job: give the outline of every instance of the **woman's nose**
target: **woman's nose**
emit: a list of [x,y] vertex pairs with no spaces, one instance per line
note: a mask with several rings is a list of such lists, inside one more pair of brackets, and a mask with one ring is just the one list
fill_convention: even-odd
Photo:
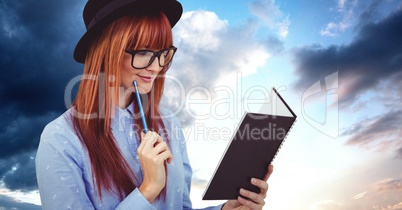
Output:
[[161,67],[160,67],[159,63],[159,59],[160,58],[156,57],[155,58],[152,62],[146,69],[146,70],[151,71],[158,71],[158,72],[163,68]]

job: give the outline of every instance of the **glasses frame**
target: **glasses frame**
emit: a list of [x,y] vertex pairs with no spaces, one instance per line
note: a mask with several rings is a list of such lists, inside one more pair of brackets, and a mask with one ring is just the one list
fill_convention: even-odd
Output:
[[[135,69],[143,69],[148,67],[152,64],[156,57],[158,58],[158,64],[160,67],[164,67],[169,66],[172,62],[174,56],[177,50],[177,47],[173,46],[170,47],[159,51],[145,50],[125,50],[125,52],[131,55],[132,55],[131,62],[131,66]],[[139,68],[135,67],[134,64],[134,58],[137,53],[139,53],[140,52],[148,52],[153,53],[153,54],[149,62],[145,67]],[[164,65],[161,65],[160,61],[161,61],[160,57],[165,50],[173,50],[173,53],[172,58],[169,62]]]

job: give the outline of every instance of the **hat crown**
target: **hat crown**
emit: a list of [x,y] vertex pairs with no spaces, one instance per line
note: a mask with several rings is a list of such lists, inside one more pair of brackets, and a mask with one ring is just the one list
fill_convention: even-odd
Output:
[[89,0],[85,6],[83,12],[83,17],[85,25],[87,28],[87,30],[90,23],[98,12],[108,4],[114,0]]
[[182,15],[183,9],[180,3],[176,0],[88,0],[83,11],[83,18],[87,31],[80,39],[74,51],[74,59],[80,63],[84,63],[87,51],[91,43],[101,32],[105,27],[122,16],[136,14],[143,14],[149,12],[160,11],[166,14],[172,28],[175,25]]
[[[109,14],[116,13],[116,11],[124,11],[129,4],[143,5],[144,6],[149,7],[151,6],[150,1],[144,0],[89,0],[86,5],[83,12],[83,17],[85,25],[87,29],[91,28],[95,23],[100,21],[109,15]],[[158,1],[159,0],[155,0],[154,3]],[[125,11],[125,13],[126,13],[130,11]]]

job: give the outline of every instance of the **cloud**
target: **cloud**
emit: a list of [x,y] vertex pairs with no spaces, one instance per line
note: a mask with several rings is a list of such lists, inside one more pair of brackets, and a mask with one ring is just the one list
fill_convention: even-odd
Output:
[[396,178],[385,178],[375,182],[368,185],[367,190],[352,197],[352,199],[343,201],[346,206],[354,207],[352,209],[356,209],[359,207],[365,209],[388,210],[392,210],[401,209],[402,199],[401,201],[402,193],[402,177],[398,177]]
[[381,3],[381,0],[373,0],[367,9],[368,10],[366,10],[360,14],[358,26],[362,26],[378,21],[378,20],[380,16],[379,12],[379,8]]
[[399,90],[402,90],[402,84],[399,80],[402,76],[402,39],[399,39],[402,35],[402,10],[399,10],[377,23],[368,23],[360,28],[356,37],[349,45],[333,45],[325,48],[319,45],[313,45],[300,48],[294,50],[294,63],[296,66],[296,74],[300,76],[295,85],[295,89],[301,91],[305,90],[311,85],[325,77],[337,71],[339,72],[340,89],[339,96],[341,104],[348,106],[354,102],[361,94],[376,87],[380,82],[387,81],[391,84],[397,85]]
[[[366,118],[349,126],[342,134],[350,139],[346,140],[346,145],[352,145],[383,152],[392,151],[399,155],[395,148],[402,148],[400,129],[401,129],[402,115],[401,101],[402,91],[402,38],[402,9],[390,14],[386,17],[376,22],[365,22],[359,26],[356,36],[349,44],[324,47],[317,45],[306,46],[294,50],[294,63],[296,67],[296,73],[299,77],[294,86],[295,91],[302,92],[317,81],[321,81],[330,74],[337,72],[339,77],[338,100],[339,107],[344,110],[353,112],[362,111],[369,104],[379,104],[382,108],[375,112],[366,113]],[[376,6],[368,8],[371,12]]]
[[397,179],[389,178],[383,179],[375,183],[370,187],[372,187],[374,191],[380,192],[391,191],[401,191],[402,193],[402,177],[400,178],[395,178]]
[[53,119],[67,109],[64,103],[64,97],[65,86],[69,81],[69,79],[81,73],[82,67],[73,61],[73,49],[84,29],[84,25],[76,23],[82,23],[81,14],[84,2],[80,3],[66,0],[58,1],[50,1],[44,0],[24,2],[6,0],[0,2],[0,67],[2,76],[0,78],[0,96],[1,100],[0,109],[0,141],[2,145],[0,149],[0,173],[1,181],[5,187],[12,190],[29,191],[37,188],[34,164],[34,159],[37,146],[39,142],[39,136],[44,126]]
[[5,160],[0,160],[0,165],[2,166],[1,181],[3,186],[11,190],[17,190],[25,192],[37,189],[35,170],[35,158],[34,160],[35,153],[33,152],[31,153],[25,153],[19,154]]
[[286,17],[280,9],[278,5],[275,4],[274,0],[256,0],[258,1],[254,1],[249,4],[249,8],[251,13],[261,19],[262,22],[271,29],[276,30],[278,35],[282,38],[286,38],[288,34],[291,23],[288,17]]
[[42,209],[41,206],[40,206],[33,204],[22,202],[17,201],[12,198],[5,195],[1,195],[0,193],[0,209],[4,209],[23,210],[40,210]]
[[329,22],[325,27],[325,28],[320,31],[321,36],[326,36],[335,37],[346,30],[347,29],[352,26],[352,24],[355,20],[356,19],[354,15],[355,13],[355,9],[357,5],[357,1],[355,0],[350,1],[344,0],[338,0],[337,10],[334,10],[337,12],[336,16],[340,16],[341,20]]
[[352,199],[356,199],[354,200],[362,198],[367,194],[367,191],[366,191],[362,193],[360,193],[352,197]]
[[7,143],[2,145],[0,149],[0,159],[7,159],[12,157],[21,153],[26,153],[37,149],[39,137],[44,126],[48,123],[50,119],[54,119],[57,115],[53,113],[48,113],[41,116],[24,116],[22,112],[18,115],[13,112],[9,113],[5,110],[1,110],[0,117],[7,120],[0,122],[1,129],[0,136],[0,140]]
[[368,190],[362,193],[362,196],[355,198],[356,202],[361,205],[365,205],[373,209],[380,210],[398,210],[402,209],[402,204],[401,200],[402,192],[402,176],[397,178],[385,178],[376,182],[375,182],[368,187]]
[[325,29],[322,29],[320,32],[321,35],[324,36],[336,37],[338,34],[338,32],[343,32],[348,28],[350,27],[350,23],[347,21],[342,21],[337,23],[331,22],[326,25]]
[[261,40],[261,45],[262,43],[270,54],[275,55],[281,54],[283,53],[285,49],[284,48],[284,43],[276,37],[272,36],[268,36],[263,40]]
[[226,31],[228,27],[228,21],[219,19],[219,18],[214,12],[206,11],[191,11],[183,14],[178,27],[175,28],[176,34],[179,44],[186,46],[185,50],[192,50],[192,53],[195,53],[201,50],[204,51],[217,51],[219,48],[221,42],[220,35]]
[[208,180],[200,178],[195,174],[197,173],[195,173],[192,178],[192,184],[191,182],[192,188],[205,189],[206,185],[207,187],[208,181]]
[[375,144],[377,149],[382,151],[386,151],[393,148],[398,147],[402,147],[402,142],[400,141],[402,137],[398,131],[402,128],[401,122],[402,120],[402,109],[391,111],[382,115],[378,115],[369,119],[365,119],[360,121],[354,124],[352,128],[343,132],[342,135],[351,135],[345,144],[350,145],[356,145],[369,148]]
[[[310,206],[310,210],[346,210],[365,209],[388,210],[393,210],[400,209],[401,205],[402,187],[402,177],[396,178],[386,178],[367,185],[367,189],[363,192],[347,198],[343,196],[350,193],[347,192],[343,192],[342,196],[337,198],[340,200],[329,199],[316,202]],[[358,186],[355,190],[359,188]],[[358,183],[355,184],[359,185]]]
[[270,45],[272,51],[280,52],[282,48],[280,41],[271,37],[265,40],[255,40],[253,36],[256,30],[255,25],[251,22],[238,26],[230,26],[228,21],[220,19],[214,12],[199,10],[184,13],[181,19],[173,30],[176,45],[178,49],[174,62],[168,73],[165,91],[165,96],[164,101],[172,110],[176,110],[182,105],[179,116],[184,121],[183,126],[193,125],[194,119],[187,114],[184,105],[188,93],[195,88],[203,89],[207,92],[211,93],[217,82],[231,74],[239,72],[244,76],[256,73],[258,69],[265,64],[270,55],[268,48]]
[[[397,158],[402,159],[402,145],[397,151]],[[400,131],[400,136],[402,136],[402,131],[401,133]],[[401,129],[399,130],[401,131]]]
[[323,200],[318,202],[317,202],[312,205],[311,205],[310,209],[313,210],[339,210],[343,209],[342,206],[342,204],[332,200]]
[[347,1],[348,0],[338,0],[338,8],[339,10],[343,10]]
[[402,208],[402,202],[398,203],[394,205],[389,205],[386,207],[381,208],[381,210],[401,210]]

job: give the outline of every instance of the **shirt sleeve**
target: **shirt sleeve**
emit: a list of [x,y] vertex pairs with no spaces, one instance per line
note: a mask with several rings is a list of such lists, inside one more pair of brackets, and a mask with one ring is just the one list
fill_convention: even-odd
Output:
[[36,171],[42,206],[43,210],[64,209],[75,209],[79,210],[84,209],[95,209],[86,192],[86,189],[81,168],[83,164],[82,157],[73,147],[70,142],[60,130],[62,128],[58,125],[51,125],[47,126],[42,134],[36,157]]
[[[84,179],[84,169],[85,165],[84,158],[84,151],[78,139],[72,131],[64,128],[60,125],[52,123],[43,130],[37,152],[36,161],[36,170],[37,178],[43,210],[65,209],[80,210],[105,209],[129,210],[152,210],[156,208],[149,203],[137,188],[132,192],[123,200],[117,203],[115,207],[109,208],[92,199],[99,200],[98,195],[91,189],[89,181]],[[109,198],[107,195],[103,198],[106,203]]]
[[148,201],[137,188],[132,192],[117,206],[116,210],[132,210],[139,209],[137,210],[147,209],[156,210],[156,208],[151,204]]
[[181,152],[182,160],[183,162],[184,174],[185,188],[183,192],[183,209],[192,209],[192,204],[190,198],[191,183],[192,175],[192,169],[189,160],[186,147],[186,142],[183,134],[181,129],[180,128],[178,137],[180,138],[179,141]]

